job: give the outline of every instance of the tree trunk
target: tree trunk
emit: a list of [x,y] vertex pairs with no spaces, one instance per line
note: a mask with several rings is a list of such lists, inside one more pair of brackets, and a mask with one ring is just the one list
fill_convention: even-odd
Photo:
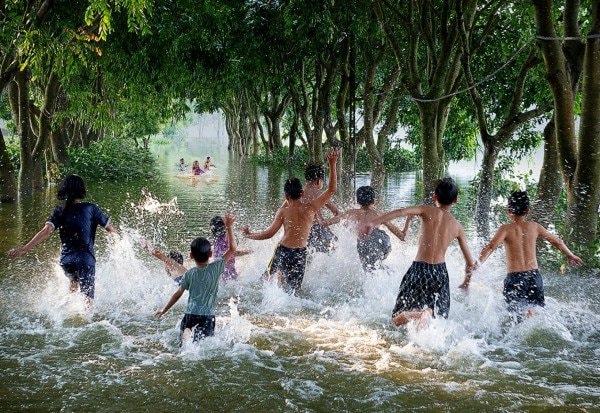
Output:
[[14,175],[14,171],[12,166],[1,130],[0,131],[0,202],[13,202],[17,199],[18,193],[17,183]]
[[423,102],[418,104],[420,114],[420,118],[422,133],[422,156],[424,203],[432,203],[432,196],[438,180],[443,177],[445,166],[445,161],[443,155],[443,147],[441,147],[441,138],[446,124],[448,113],[447,107],[450,105],[445,104],[446,108],[443,107],[443,103],[438,102]]
[[13,83],[10,88],[13,117],[18,129],[20,141],[20,167],[18,179],[19,191],[21,195],[31,195],[34,191],[34,173],[32,153],[31,130],[29,118],[29,98],[27,73],[22,71],[18,71],[15,77],[16,83]]
[[544,129],[544,157],[537,188],[537,198],[532,209],[532,219],[547,227],[550,223],[554,222],[556,211],[556,205],[562,186],[562,182],[554,124],[554,120],[550,120]]
[[481,167],[481,175],[478,190],[475,214],[475,219],[478,233],[485,238],[489,238],[489,228],[490,208],[493,188],[493,184],[495,176],[495,165],[499,150],[491,141],[486,140],[484,143],[484,154]]
[[[597,238],[598,211],[600,200],[600,49],[600,38],[589,38],[586,45],[584,63],[583,75],[581,123],[579,133],[578,158],[573,180],[573,201],[570,205],[568,230],[572,230],[571,239],[579,243],[586,244],[593,242]],[[595,17],[595,28],[590,34],[600,34],[600,2],[596,2],[594,11]]]

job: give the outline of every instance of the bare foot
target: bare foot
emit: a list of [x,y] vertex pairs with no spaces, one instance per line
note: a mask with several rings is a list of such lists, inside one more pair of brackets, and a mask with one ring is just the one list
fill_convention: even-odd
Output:
[[397,314],[392,317],[392,320],[396,326],[404,325],[411,321],[420,321],[423,317],[429,318],[433,314],[432,309],[428,308],[424,310],[412,311],[405,311]]

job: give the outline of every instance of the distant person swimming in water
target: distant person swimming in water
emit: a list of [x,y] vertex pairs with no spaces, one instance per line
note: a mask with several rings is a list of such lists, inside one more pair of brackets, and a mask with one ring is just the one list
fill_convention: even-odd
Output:
[[181,158],[178,165],[178,168],[180,172],[185,172],[188,166],[185,162],[184,158]]
[[25,254],[30,250],[50,237],[54,230],[58,230],[61,241],[61,249],[60,264],[70,281],[70,291],[75,293],[79,288],[84,297],[89,308],[93,302],[95,291],[95,268],[96,260],[94,248],[96,229],[99,225],[109,232],[116,233],[115,229],[111,223],[109,217],[95,204],[82,201],[86,194],[85,182],[79,175],[67,175],[60,184],[57,193],[57,199],[66,201],[63,206],[58,206],[54,209],[44,227],[26,244],[21,247],[8,250],[8,257],[17,257]]
[[207,157],[204,163],[204,169],[205,171],[209,171],[210,169],[210,167],[215,167],[215,168],[217,167],[213,164],[210,156],[207,156]]
[[205,171],[200,168],[199,162],[200,161],[197,160],[193,161],[192,170],[192,175],[197,175],[195,176],[201,175],[205,173]]
[[[379,228],[373,228],[370,234],[367,238],[357,238],[357,249],[358,255],[364,270],[369,271],[374,269],[388,256],[391,251],[391,241],[389,235]],[[375,190],[370,186],[362,186],[357,189],[356,194],[356,199],[361,208],[351,209],[337,216],[321,221],[322,225],[327,226],[346,220],[353,222],[356,226],[357,231],[359,226],[382,215],[375,208]],[[408,216],[405,221],[404,228],[402,230],[391,222],[382,223],[396,236],[401,240],[405,239],[407,229],[412,217]]]

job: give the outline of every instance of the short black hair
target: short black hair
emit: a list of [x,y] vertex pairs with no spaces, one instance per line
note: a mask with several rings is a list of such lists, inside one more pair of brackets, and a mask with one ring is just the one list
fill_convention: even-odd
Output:
[[183,264],[184,260],[184,258],[182,254],[180,252],[176,251],[170,251],[169,253],[169,257],[175,261],[180,264]]
[[284,194],[294,200],[298,199],[302,196],[303,190],[301,182],[298,178],[289,178],[284,185]]
[[224,221],[222,217],[220,216],[215,216],[211,219],[210,224],[210,228],[211,232],[214,237],[218,237],[226,234],[226,229]]
[[190,252],[192,257],[195,261],[200,263],[208,261],[211,251],[211,244],[207,239],[202,237],[198,237],[191,242],[190,248]]
[[447,177],[438,181],[437,185],[435,189],[435,194],[439,203],[443,205],[449,205],[455,202],[458,196],[458,188],[452,178]]
[[305,169],[305,180],[308,181],[324,180],[325,173],[324,170],[323,166],[320,164],[308,164]]
[[368,206],[374,203],[375,199],[375,193],[374,189],[370,186],[362,186],[357,189],[356,194],[356,199],[358,204],[362,206]]
[[530,205],[528,196],[526,191],[515,191],[511,193],[508,199],[508,209],[513,215],[520,216],[524,215],[528,212]]

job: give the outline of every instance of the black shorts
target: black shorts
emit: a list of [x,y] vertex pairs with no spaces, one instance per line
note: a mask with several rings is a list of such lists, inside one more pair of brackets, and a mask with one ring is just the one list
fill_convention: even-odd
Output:
[[315,222],[313,224],[308,238],[307,245],[309,249],[314,250],[318,252],[329,252],[333,248],[334,242],[338,239],[329,227],[322,226]]
[[445,263],[431,264],[423,262],[413,262],[411,266],[403,278],[400,287],[395,306],[392,313],[394,315],[401,312],[422,310],[427,307],[433,310],[434,314],[447,318],[449,313],[450,303],[449,278]]
[[281,245],[278,245],[268,267],[268,273],[272,275],[278,272],[282,274],[282,286],[287,291],[293,293],[300,289],[303,279],[305,271],[307,255],[307,248],[288,248]]
[[386,258],[391,251],[391,241],[389,235],[385,232],[376,228],[371,232],[370,236],[365,239],[358,239],[357,244],[357,249],[360,260],[364,269],[369,270],[375,268],[376,264]]
[[66,276],[72,281],[78,282],[80,286],[80,291],[90,299],[94,299],[95,289],[95,265],[82,263],[66,263],[61,265]]
[[190,314],[186,313],[182,319],[180,325],[180,331],[183,335],[184,330],[188,328],[192,330],[193,334],[193,341],[195,342],[205,337],[214,335],[215,325],[215,315],[200,315]]
[[538,269],[528,270],[530,271],[508,273],[504,281],[504,287],[503,294],[510,311],[520,311],[526,306],[531,305],[535,305],[543,307],[545,303],[543,284],[542,278]]

